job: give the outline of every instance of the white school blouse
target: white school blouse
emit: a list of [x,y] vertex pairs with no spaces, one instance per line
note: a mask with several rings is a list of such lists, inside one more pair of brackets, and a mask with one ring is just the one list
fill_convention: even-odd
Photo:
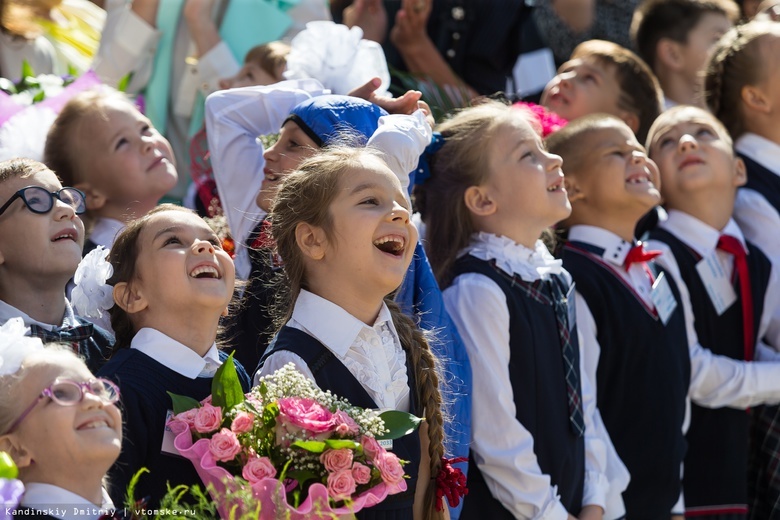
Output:
[[200,377],[212,377],[222,363],[219,358],[219,353],[215,342],[202,358],[190,348],[159,331],[151,328],[142,328],[136,333],[131,342],[130,348],[138,350],[147,355],[166,367],[186,377],[193,379]]
[[20,506],[38,509],[45,513],[63,520],[97,520],[102,514],[114,512],[114,505],[104,488],[102,491],[102,502],[99,506],[76,494],[55,485],[40,483],[26,483],[24,494],[20,502]]
[[[533,437],[517,419],[513,392],[508,369],[510,358],[510,317],[504,293],[495,282],[480,273],[466,273],[457,277],[443,293],[444,303],[458,329],[468,352],[473,374],[473,395],[471,448],[475,452],[477,463],[493,496],[518,519],[566,519],[569,512],[575,516],[579,511],[566,512],[549,477],[542,473],[533,450]],[[562,268],[561,261],[553,258],[541,241],[537,241],[534,249],[529,249],[507,238],[486,233],[472,235],[471,244],[459,254],[469,254],[483,260],[495,260],[498,267],[508,273],[514,273],[529,282],[547,278],[552,274],[560,274],[570,283],[572,277]],[[610,483],[606,474],[607,460],[610,449],[617,456],[604,428],[596,427],[601,420],[595,405],[594,389],[581,368],[583,410],[585,421],[585,479],[583,505],[593,504],[604,508]],[[628,481],[617,493],[618,500]]]
[[[410,408],[410,390],[407,373],[406,358],[388,308],[384,303],[373,326],[368,326],[337,305],[309,291],[302,290],[295,304],[292,317],[286,325],[307,333],[319,341],[341,361],[381,409],[394,409],[408,412]],[[260,376],[270,374],[291,361],[299,371],[307,377],[314,380],[312,373],[301,357],[289,351],[279,351],[268,357],[260,371],[255,376],[255,385]]]

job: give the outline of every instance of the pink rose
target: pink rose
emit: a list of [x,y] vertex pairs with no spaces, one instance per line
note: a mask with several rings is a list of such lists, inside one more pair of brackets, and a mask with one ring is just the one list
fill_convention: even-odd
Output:
[[353,459],[353,452],[349,449],[331,449],[326,451],[320,456],[320,460],[325,467],[330,472],[335,472],[344,469],[348,469],[351,467]]
[[198,432],[203,433],[207,433],[218,430],[222,422],[222,412],[220,407],[216,407],[210,404],[205,404],[200,408],[199,408],[194,420],[194,429]]
[[195,430],[195,419],[197,416],[199,408],[194,408],[189,410],[188,410],[177,415],[174,418],[182,421],[186,423],[191,430]]
[[365,453],[366,457],[373,460],[380,453],[384,451],[375,438],[365,435],[361,439],[361,444]]
[[309,432],[314,435],[334,431],[335,425],[333,414],[328,410],[312,399],[308,398],[293,398],[280,398],[278,402],[280,412],[279,416],[288,424],[299,429]]
[[231,426],[231,430],[235,433],[244,433],[252,430],[254,423],[254,416],[246,412],[239,412],[233,420]]
[[233,460],[241,451],[241,446],[234,432],[226,428],[222,428],[220,432],[214,435],[209,442],[209,449],[215,459],[226,462]]
[[207,404],[211,405],[212,403],[212,395],[208,395],[206,398],[201,401],[202,406],[203,405]]
[[341,410],[337,410],[334,414],[334,418],[336,426],[336,433],[342,437],[349,435],[356,436],[359,432],[359,426],[347,413]]
[[268,457],[263,457],[251,456],[242,471],[242,477],[252,484],[256,483],[265,478],[271,478],[275,477],[277,472],[273,465]]
[[347,499],[352,496],[356,489],[356,483],[351,471],[348,469],[343,469],[329,474],[327,478],[327,488],[328,492],[334,499],[339,500]]
[[390,452],[385,451],[384,453],[380,453],[373,461],[374,465],[380,472],[380,474],[384,482],[388,484],[394,484],[403,480],[404,475],[404,471],[397,456]]
[[371,476],[371,470],[369,467],[358,462],[355,462],[352,468],[352,473],[353,477],[357,484],[366,484],[370,482]]

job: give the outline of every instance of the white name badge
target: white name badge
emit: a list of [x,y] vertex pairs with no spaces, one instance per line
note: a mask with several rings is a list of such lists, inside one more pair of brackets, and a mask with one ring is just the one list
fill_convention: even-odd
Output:
[[736,302],[737,298],[737,294],[718,257],[717,253],[714,251],[696,264],[696,268],[701,280],[704,284],[709,297],[718,315],[722,315],[728,308]]
[[527,53],[521,54],[514,65],[512,77],[514,82],[514,92],[521,97],[531,95],[542,91],[547,84],[556,74],[556,68],[552,50],[549,48],[543,48]]
[[181,456],[177,449],[175,448],[174,443],[175,435],[172,431],[167,424],[174,414],[172,410],[168,410],[166,416],[166,424],[161,447],[161,453],[164,453],[177,456]]
[[570,332],[572,331],[576,323],[576,312],[575,289],[575,284],[573,281],[566,297],[566,301],[568,313],[568,327]]
[[666,325],[677,306],[677,301],[669,285],[668,281],[665,277],[664,273],[660,273],[652,286],[651,297],[657,313],[663,324]]
[[378,444],[383,448],[388,451],[392,451],[393,447],[393,440],[391,439],[386,439],[384,440],[378,440]]

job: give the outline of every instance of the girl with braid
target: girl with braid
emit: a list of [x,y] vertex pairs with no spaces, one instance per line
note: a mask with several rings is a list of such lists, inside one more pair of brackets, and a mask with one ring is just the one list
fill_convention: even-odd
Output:
[[393,442],[392,451],[408,463],[404,469],[409,476],[407,492],[357,514],[357,519],[448,519],[448,511],[436,498],[435,479],[441,470],[443,451],[443,425],[436,364],[427,341],[411,319],[402,314],[390,296],[400,286],[412,259],[417,241],[417,231],[410,219],[411,209],[400,182],[374,149],[333,147],[306,160],[283,180],[270,214],[272,234],[284,266],[288,302],[275,343],[261,360],[260,375],[269,374],[290,361],[322,388],[350,400],[355,406],[406,411],[425,418],[419,430]]
[[[438,127],[445,142],[430,162],[431,176],[415,193],[426,227],[427,251],[444,296],[445,305],[462,336],[473,369],[472,428],[468,491],[461,517],[465,520],[484,518],[507,520],[516,518],[587,519],[617,518],[623,513],[620,495],[627,482],[625,470],[615,453],[595,407],[595,395],[580,365],[573,279],[551,255],[540,238],[545,229],[568,217],[571,212],[559,156],[547,152],[539,133],[530,122],[534,116],[522,109],[492,102],[464,110]],[[607,475],[608,454],[616,475],[622,474],[622,483],[610,485]]]

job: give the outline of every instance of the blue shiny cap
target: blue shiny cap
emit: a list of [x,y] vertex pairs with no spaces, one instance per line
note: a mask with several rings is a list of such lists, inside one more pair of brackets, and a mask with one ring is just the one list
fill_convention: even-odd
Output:
[[332,143],[341,135],[357,135],[364,143],[377,130],[379,118],[388,114],[385,110],[372,103],[362,99],[349,96],[337,95],[326,95],[312,98],[297,105],[292,109],[291,114],[284,122],[291,120],[300,126],[305,133],[321,147]]

